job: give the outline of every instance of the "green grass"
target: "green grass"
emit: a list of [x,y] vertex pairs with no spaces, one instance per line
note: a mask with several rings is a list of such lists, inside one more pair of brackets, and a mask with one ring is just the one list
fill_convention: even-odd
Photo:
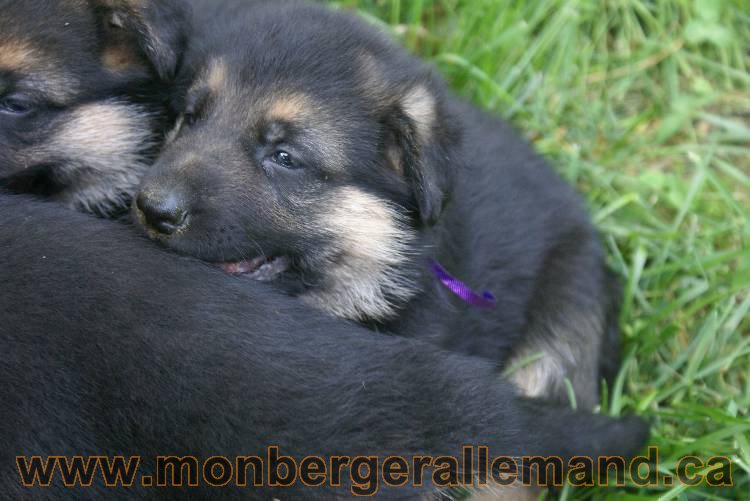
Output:
[[587,198],[610,254],[612,266],[621,274],[625,289],[622,324],[626,358],[618,387],[611,389],[606,413],[639,412],[654,423],[652,443],[660,448],[660,471],[672,474],[678,457],[693,454],[705,459],[718,454],[733,460],[734,489],[667,487],[562,490],[562,499],[598,499],[606,495],[620,499],[750,499],[750,238],[750,0],[401,0],[342,0],[335,3],[345,8],[358,8],[376,22],[386,25],[411,49],[435,63],[458,93],[512,121]]

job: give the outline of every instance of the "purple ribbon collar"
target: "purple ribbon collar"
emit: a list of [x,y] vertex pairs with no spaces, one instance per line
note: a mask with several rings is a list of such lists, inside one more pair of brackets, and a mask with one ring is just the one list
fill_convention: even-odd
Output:
[[474,291],[465,283],[452,276],[434,259],[429,259],[430,268],[435,277],[448,289],[467,303],[478,308],[492,308],[496,307],[496,298],[491,292],[487,291],[480,295]]

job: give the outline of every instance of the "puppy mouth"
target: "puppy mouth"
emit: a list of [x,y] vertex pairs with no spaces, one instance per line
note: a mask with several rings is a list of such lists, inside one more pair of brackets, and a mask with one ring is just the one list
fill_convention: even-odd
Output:
[[221,269],[230,274],[246,276],[251,279],[262,282],[269,282],[274,280],[280,275],[290,268],[290,261],[288,257],[284,256],[270,258],[262,257],[258,257],[248,260],[243,260],[232,262],[225,262],[217,264]]

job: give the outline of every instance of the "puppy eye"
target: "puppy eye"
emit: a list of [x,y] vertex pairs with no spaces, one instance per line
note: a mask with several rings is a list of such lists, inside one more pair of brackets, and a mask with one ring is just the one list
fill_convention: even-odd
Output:
[[30,100],[22,96],[8,96],[0,99],[0,113],[3,113],[11,115],[25,115],[34,110],[34,103]]
[[277,150],[272,156],[273,161],[277,164],[284,167],[289,169],[293,169],[298,168],[291,154],[283,150]]

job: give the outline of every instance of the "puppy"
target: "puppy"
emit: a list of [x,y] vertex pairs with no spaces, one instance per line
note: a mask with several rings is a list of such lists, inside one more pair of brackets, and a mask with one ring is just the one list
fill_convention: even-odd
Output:
[[[242,488],[208,486],[205,472],[199,486],[165,490],[153,485],[157,455],[195,456],[201,462],[215,455],[267,457],[267,447],[275,446],[298,461],[306,455],[331,456],[376,455],[382,462],[388,455],[461,455],[463,446],[488,446],[491,458],[503,455],[585,456],[635,455],[647,438],[648,428],[639,418],[611,418],[519,399],[510,384],[498,379],[490,362],[440,351],[430,344],[371,332],[316,311],[261,284],[236,280],[199,262],[160,251],[127,226],[67,211],[56,205],[0,192],[0,279],[7,293],[0,294],[0,350],[3,354],[0,391],[0,491],[4,498],[170,498],[183,492],[190,498],[315,499],[351,498],[348,470],[342,470],[343,486],[305,487],[299,480],[289,488],[250,485]],[[15,456],[140,456],[141,464],[132,489],[107,487],[96,473],[92,487],[64,488],[59,469],[50,488],[23,488]],[[383,498],[415,499],[434,490],[428,468],[423,487],[379,488]],[[26,217],[40,224],[18,225]]]
[[166,119],[164,112],[168,107],[168,85],[178,66],[178,56],[187,35],[188,19],[178,0],[139,1],[135,0],[0,0],[0,170],[0,184],[17,192],[33,193],[53,198],[71,207],[103,215],[110,215],[126,207],[158,144]]
[[[533,361],[516,372],[516,380],[527,395],[568,399],[565,380],[570,379],[580,407],[592,408],[598,400],[598,378],[617,368],[617,285],[606,270],[602,248],[580,198],[505,123],[448,94],[440,77],[374,28],[352,16],[319,6],[294,3],[245,4],[226,2],[196,2],[196,33],[187,50],[178,123],[162,156],[144,180],[133,211],[150,236],[173,249],[219,265],[229,272],[276,283],[323,311],[408,336],[423,336],[451,350],[487,357],[506,367],[531,357]],[[469,290],[494,291],[495,302]]]

